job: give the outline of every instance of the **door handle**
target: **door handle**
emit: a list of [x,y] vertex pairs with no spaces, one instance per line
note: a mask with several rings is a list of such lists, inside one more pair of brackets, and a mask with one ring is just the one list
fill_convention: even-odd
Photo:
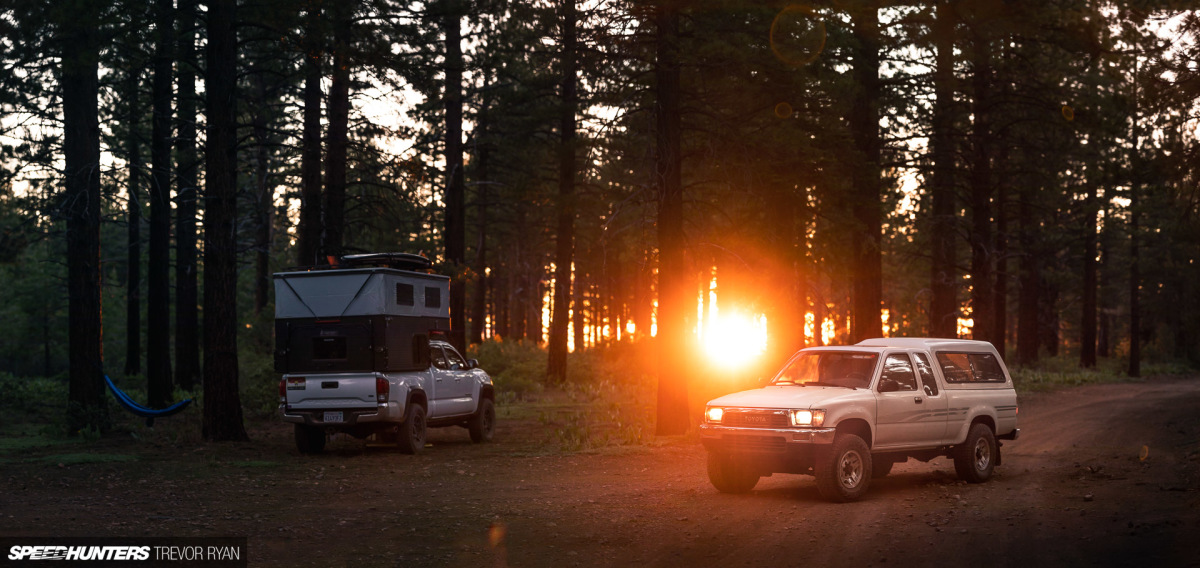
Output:
[[919,396],[915,396],[914,399],[915,403],[919,403],[917,404],[923,403],[923,398]]

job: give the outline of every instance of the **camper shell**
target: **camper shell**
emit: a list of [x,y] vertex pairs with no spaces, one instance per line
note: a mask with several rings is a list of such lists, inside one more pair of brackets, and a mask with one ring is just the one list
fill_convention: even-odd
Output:
[[427,342],[430,333],[449,331],[449,277],[384,266],[358,266],[351,264],[346,268],[285,272],[274,274],[276,305],[275,335],[276,339],[275,370],[280,373],[315,372],[392,372],[421,370],[427,366],[418,343]]

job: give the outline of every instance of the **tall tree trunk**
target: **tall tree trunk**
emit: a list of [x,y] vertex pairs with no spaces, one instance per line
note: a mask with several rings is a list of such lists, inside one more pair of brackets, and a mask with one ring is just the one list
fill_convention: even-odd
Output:
[[576,165],[575,161],[577,92],[576,15],[575,0],[561,0],[562,16],[561,88],[559,161],[559,187],[557,209],[557,224],[553,302],[548,350],[547,376],[552,382],[564,382],[567,373],[568,327],[571,311],[574,250],[574,232]]
[[882,220],[880,165],[881,141],[879,130],[880,64],[880,37],[878,7],[873,0],[860,3],[860,12],[852,16],[855,40],[853,73],[858,85],[849,121],[859,161],[853,169],[854,196],[852,207],[855,219],[853,242],[854,250],[851,333],[853,342],[881,336],[882,272],[881,238]]
[[[1008,245],[1008,209],[1006,185],[1002,183],[997,184],[994,215],[996,220],[995,251],[995,273],[992,299],[994,304],[991,313],[993,329],[990,340],[1002,356],[1006,355],[1008,335],[1008,294],[1009,270]],[[997,163],[1003,163],[1004,151],[998,152]]]
[[270,105],[268,89],[265,78],[261,71],[254,76],[254,93],[259,111],[254,114],[251,120],[253,135],[256,143],[255,152],[255,173],[254,178],[256,187],[255,198],[255,243],[254,247],[255,265],[255,290],[254,311],[256,315],[261,313],[270,300],[270,293],[272,282],[270,271],[270,257],[273,245],[274,201],[273,189],[270,183],[270,136],[267,122],[268,114],[266,110]]
[[200,382],[201,372],[198,305],[199,301],[197,262],[197,213],[200,196],[198,177],[200,162],[197,144],[197,97],[195,84],[198,61],[196,50],[196,0],[179,0],[179,50],[177,58],[179,62],[177,130],[176,149],[177,161],[175,282],[176,286],[175,319],[175,379],[180,388],[190,391]]
[[[1129,330],[1129,362],[1127,372],[1129,377],[1141,377],[1141,317],[1140,294],[1141,281],[1140,266],[1140,235],[1138,210],[1139,194],[1139,180],[1135,180],[1131,185],[1129,195],[1130,264],[1129,273],[1129,307],[1130,311]],[[1137,171],[1137,166],[1135,166],[1135,176]]]
[[993,341],[995,328],[993,291],[994,281],[993,267],[995,262],[992,228],[992,187],[990,114],[993,106],[991,78],[992,69],[990,40],[983,29],[977,29],[974,36],[973,87],[974,92],[973,109],[972,147],[971,194],[972,220],[970,232],[971,248],[971,314],[973,319],[972,336],[975,340]]
[[147,395],[150,406],[161,407],[169,404],[172,392],[170,340],[170,254],[172,113],[172,65],[174,45],[173,0],[156,0],[155,7],[156,42],[153,67],[152,94],[152,113],[150,219],[148,272]]
[[342,2],[334,2],[333,7],[333,64],[328,107],[328,127],[326,165],[323,254],[327,256],[339,256],[343,253],[345,200],[347,179],[349,93],[349,46],[352,5]]
[[1097,362],[1096,344],[1097,336],[1097,289],[1098,285],[1097,266],[1097,183],[1089,183],[1088,194],[1084,207],[1086,213],[1084,242],[1084,271],[1081,332],[1080,337],[1080,366],[1086,368],[1094,367]]
[[1042,287],[1040,273],[1039,251],[1035,246],[1038,225],[1033,217],[1032,189],[1022,188],[1018,208],[1019,237],[1018,242],[1020,247],[1017,340],[1017,361],[1022,365],[1032,365],[1039,357],[1039,306]]
[[656,435],[683,435],[689,427],[687,350],[689,277],[685,268],[683,223],[679,33],[680,16],[673,0],[661,0],[654,15],[656,33],[655,96],[656,143],[655,166],[655,183],[658,194],[658,237],[659,253],[657,330],[658,350],[658,385]]
[[142,207],[139,185],[142,174],[142,165],[140,142],[141,106],[139,102],[140,80],[140,70],[130,69],[127,79],[126,96],[129,112],[128,137],[126,143],[127,178],[127,233],[126,332],[125,375],[139,374],[141,369],[141,239]]
[[932,204],[931,246],[932,252],[931,279],[930,334],[934,337],[952,338],[957,336],[957,324],[958,312],[954,233],[955,213],[954,174],[955,151],[953,146],[954,46],[954,18],[951,0],[938,0],[933,35],[937,53],[934,74],[935,105],[933,110],[932,131],[930,142],[933,165],[931,188]]
[[[446,156],[445,248],[445,257],[456,275],[465,273],[465,241],[466,237],[465,214],[465,186],[462,136],[463,132],[462,88],[464,66],[461,42],[461,8],[459,0],[443,0],[443,21],[445,37],[446,61],[444,93],[446,129],[445,152]],[[451,282],[450,298],[451,342],[459,349],[464,349],[466,333],[465,294],[466,281]]]
[[206,200],[204,262],[205,270],[204,311],[204,379],[202,436],[208,441],[235,441],[248,439],[245,431],[238,387],[236,266],[237,262],[236,233],[236,155],[237,147],[235,86],[237,73],[236,36],[234,25],[236,0],[208,0],[208,30],[206,92],[208,133],[205,150],[206,166]]
[[[489,201],[490,169],[489,112],[491,101],[488,95],[489,89],[489,79],[484,77],[483,96],[477,121],[476,152],[478,190],[476,208],[478,212],[478,242],[475,263],[475,287],[471,311],[471,331],[470,342],[476,344],[483,342],[487,325],[487,305],[489,281],[487,258],[487,237]],[[493,310],[493,322],[498,321]]]
[[61,90],[63,113],[64,190],[60,206],[67,222],[67,251],[69,343],[69,385],[67,415],[67,431],[73,434],[89,427],[105,432],[111,425],[104,393],[101,307],[100,236],[100,134],[98,118],[99,81],[98,76],[99,53],[98,4],[85,0],[69,0],[58,5],[61,63]]
[[304,49],[303,124],[301,146],[301,208],[297,231],[297,256],[296,261],[299,266],[312,266],[320,263],[321,236],[324,230],[322,226],[321,182],[321,117],[322,41],[320,32],[321,20],[320,0],[309,0],[306,7]]

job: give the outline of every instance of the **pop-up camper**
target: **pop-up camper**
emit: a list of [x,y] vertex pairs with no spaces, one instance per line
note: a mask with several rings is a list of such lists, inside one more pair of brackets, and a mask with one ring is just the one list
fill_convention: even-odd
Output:
[[491,379],[471,360],[466,360],[442,338],[449,330],[449,277],[427,273],[431,263],[423,257],[400,253],[343,256],[338,264],[318,269],[282,272],[274,275],[276,297],[275,370],[283,375],[280,385],[281,412],[285,421],[296,423],[297,448],[306,453],[322,450],[328,432],[346,432],[361,438],[373,434],[396,439],[402,450],[414,453],[424,446],[425,426],[463,425],[471,429],[472,440],[481,441],[491,438],[494,427],[494,399]]

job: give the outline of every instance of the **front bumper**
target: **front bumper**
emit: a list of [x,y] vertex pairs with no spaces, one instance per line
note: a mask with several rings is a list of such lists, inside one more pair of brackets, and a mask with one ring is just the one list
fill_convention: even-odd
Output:
[[832,445],[836,432],[835,428],[802,428],[773,429],[727,426],[705,423],[700,426],[700,439],[707,449],[734,452],[787,452],[791,450],[810,449],[815,445]]

